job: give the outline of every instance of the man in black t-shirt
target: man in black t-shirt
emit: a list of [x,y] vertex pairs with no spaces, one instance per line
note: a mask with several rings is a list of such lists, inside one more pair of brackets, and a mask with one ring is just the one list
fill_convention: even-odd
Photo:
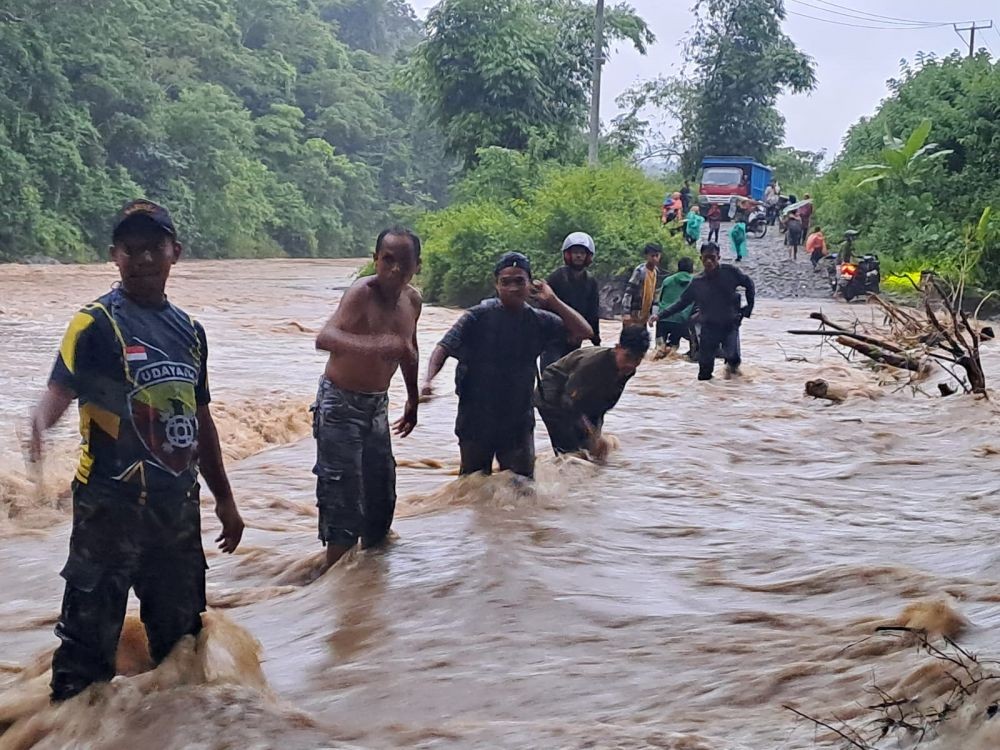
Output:
[[[739,330],[742,319],[750,317],[755,303],[755,285],[751,278],[734,266],[720,263],[718,246],[714,243],[704,243],[700,249],[704,272],[693,279],[683,292],[679,300],[658,313],[660,318],[666,319],[694,304],[697,308],[701,329],[699,339],[699,380],[710,380],[713,376],[716,352],[722,347],[728,375],[738,374],[741,361]],[[741,306],[739,288],[743,288],[746,298],[746,306]]]
[[[591,327],[579,314],[559,299],[544,281],[532,282],[530,261],[521,253],[506,253],[494,268],[498,298],[486,300],[466,312],[433,350],[422,391],[425,396],[432,393],[432,382],[449,356],[459,361],[456,370],[456,390],[459,400],[455,430],[461,451],[461,474],[491,473],[494,456],[502,469],[533,478],[535,457],[533,392],[537,376],[537,359],[546,347],[560,340],[577,341],[594,336]],[[537,303],[548,309],[540,310],[526,304],[533,287]]]
[[[593,330],[591,341],[595,346],[600,346],[599,293],[597,281],[586,269],[594,259],[595,249],[593,238],[588,234],[581,232],[573,232],[565,238],[562,247],[564,266],[556,270],[548,277],[547,282],[557,297],[579,313],[586,320]],[[579,348],[580,342],[572,345],[567,341],[561,339],[549,346],[542,355],[540,368],[542,372],[551,364]]]
[[56,423],[75,398],[79,404],[82,450],[73,485],[73,526],[68,560],[61,574],[66,582],[61,613],[55,631],[61,642],[52,659],[52,699],[61,701],[114,676],[116,652],[130,588],[139,597],[151,655],[156,662],[163,660],[181,637],[199,632],[205,605],[205,560],[201,539],[198,467],[212,490],[223,529],[216,541],[225,553],[236,550],[244,528],[230,489],[211,412],[207,372],[207,342],[203,326],[167,300],[164,290],[170,270],[183,251],[167,211],[145,199],[127,204],[115,224],[110,255],[121,273],[121,285],[81,309],[72,319],[64,337],[46,391],[32,415],[31,461],[40,460],[43,433]]

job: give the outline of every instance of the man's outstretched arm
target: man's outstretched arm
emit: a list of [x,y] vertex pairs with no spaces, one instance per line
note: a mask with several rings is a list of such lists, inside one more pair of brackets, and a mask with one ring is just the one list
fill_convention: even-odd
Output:
[[32,412],[31,417],[31,432],[28,450],[28,457],[31,462],[38,462],[42,456],[42,440],[45,432],[57,423],[76,396],[71,390],[55,382],[50,382],[47,389]]
[[435,347],[429,359],[427,372],[421,390],[421,395],[428,396],[432,395],[433,391],[432,382],[440,372],[449,355],[447,349],[439,343]]

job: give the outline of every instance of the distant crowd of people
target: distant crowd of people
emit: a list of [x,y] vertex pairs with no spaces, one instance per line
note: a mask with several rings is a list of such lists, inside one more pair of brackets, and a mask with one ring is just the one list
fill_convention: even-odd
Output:
[[[814,205],[811,195],[806,193],[800,202],[795,195],[784,195],[778,180],[773,180],[766,186],[762,202],[743,196],[731,196],[728,205],[728,212],[732,222],[728,237],[735,261],[740,262],[749,256],[748,223],[764,222],[769,226],[777,225],[784,238],[789,260],[796,261],[800,247],[804,246],[815,268],[819,258],[827,254],[825,240],[819,227],[811,227]],[[661,223],[673,233],[681,233],[686,243],[693,246],[700,242],[704,224],[709,224],[706,241],[718,244],[723,216],[722,206],[717,202],[707,202],[704,208],[693,204],[693,196],[689,180],[685,180],[680,190],[667,195],[661,208]]]

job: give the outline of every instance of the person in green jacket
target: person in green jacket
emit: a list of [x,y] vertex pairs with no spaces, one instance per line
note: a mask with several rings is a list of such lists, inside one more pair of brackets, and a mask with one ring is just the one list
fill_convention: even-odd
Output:
[[748,253],[747,233],[745,221],[737,221],[730,230],[729,237],[736,256],[735,260],[738,262],[746,258]]
[[[689,307],[668,318],[661,319],[657,317],[654,321],[656,326],[656,352],[653,359],[662,359],[673,349],[678,348],[682,339],[687,339],[691,344],[691,350],[697,349],[690,320],[693,306]],[[693,261],[689,258],[683,257],[678,260],[678,272],[664,279],[660,289],[658,309],[665,309],[678,300],[693,278]]]
[[695,245],[700,239],[702,227],[706,219],[700,214],[700,210],[698,206],[693,206],[688,213],[684,229],[684,239],[690,245]]

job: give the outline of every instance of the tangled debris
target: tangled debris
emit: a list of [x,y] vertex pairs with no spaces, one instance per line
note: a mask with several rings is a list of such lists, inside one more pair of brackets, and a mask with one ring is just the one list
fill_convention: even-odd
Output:
[[[963,392],[987,397],[986,382],[980,356],[980,344],[995,337],[994,331],[964,311],[962,304],[962,289],[950,290],[935,276],[928,281],[935,293],[925,295],[922,309],[905,307],[876,295],[869,298],[882,314],[880,322],[875,315],[870,323],[857,319],[849,323],[835,322],[821,312],[813,312],[809,317],[820,322],[818,330],[790,330],[790,334],[821,336],[846,358],[855,352],[862,355],[879,367],[908,371],[910,385],[922,381],[937,367],[949,374]],[[942,395],[958,392],[947,384],[939,384]],[[814,384],[812,395],[823,398],[822,389]]]

